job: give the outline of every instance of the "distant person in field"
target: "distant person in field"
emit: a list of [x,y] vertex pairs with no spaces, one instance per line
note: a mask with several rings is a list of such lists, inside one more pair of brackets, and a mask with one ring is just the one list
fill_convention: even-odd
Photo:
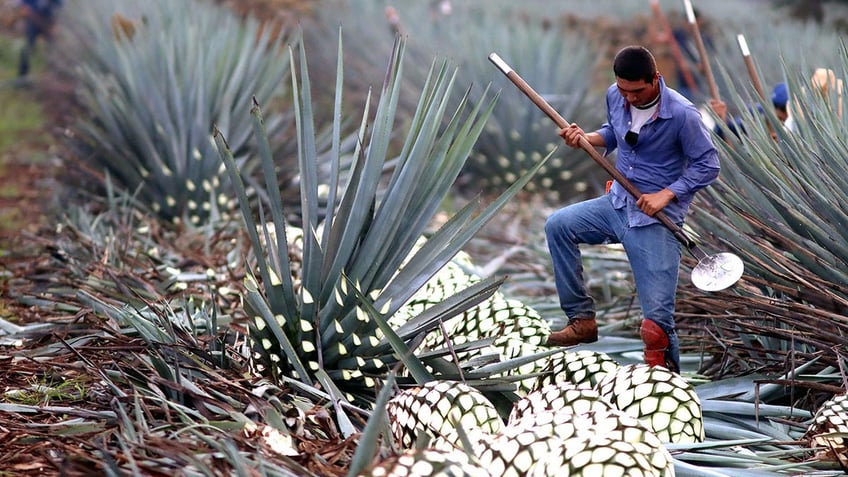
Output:
[[[775,86],[770,97],[776,118],[780,121],[784,129],[788,132],[792,132],[795,130],[794,119],[790,116],[788,108],[789,97],[787,84],[784,81]],[[709,102],[711,108],[716,115],[726,126],[732,133],[738,137],[742,134],[746,134],[744,125],[740,116],[731,116],[728,112],[728,108],[725,102],[719,99],[712,98]],[[718,122],[714,127],[713,131],[720,138],[725,139],[724,130]],[[762,105],[756,104],[754,107],[761,113],[763,113]],[[776,131],[771,131],[772,138],[776,140],[778,137]],[[813,79],[814,86],[818,86]]]
[[[698,48],[694,29],[686,18],[678,18],[671,24],[671,32],[664,32],[655,36],[655,40],[662,44],[676,43],[680,53],[680,57],[676,58],[677,64],[673,75],[674,89],[694,103],[700,103],[707,100],[706,92],[709,87],[705,76],[706,66]],[[700,34],[706,50],[710,51],[714,49],[714,44],[712,40],[712,26],[702,17],[697,9],[693,9]],[[689,80],[695,81],[691,85]]]
[[832,69],[824,68],[817,68],[811,78],[811,83],[813,87],[813,91],[818,93],[824,98],[829,98],[831,93],[835,92],[837,99],[837,113],[840,118],[842,117],[842,102],[843,80],[837,77]]
[[61,0],[20,0],[20,7],[23,11],[24,24],[25,44],[20,54],[18,73],[19,77],[23,77],[28,75],[30,71],[30,58],[35,49],[39,37],[49,39],[58,9],[61,5]]
[[789,114],[788,105],[789,98],[788,87],[784,81],[775,86],[772,92],[771,99],[775,112],[776,116],[781,122],[787,131],[792,132],[795,130],[794,121],[793,117]]

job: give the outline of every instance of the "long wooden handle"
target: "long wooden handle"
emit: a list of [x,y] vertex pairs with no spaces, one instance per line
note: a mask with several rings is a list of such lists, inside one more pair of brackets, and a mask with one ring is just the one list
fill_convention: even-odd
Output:
[[673,56],[680,69],[681,73],[686,84],[692,92],[698,92],[699,88],[686,61],[674,36],[674,33],[666,17],[660,7],[658,0],[652,0],[651,5],[654,15],[663,29],[669,37],[669,43],[671,50]]
[[765,100],[765,94],[748,47],[745,37],[740,33],[737,37],[738,43],[745,62],[748,73],[752,83],[761,100]]
[[703,66],[706,78],[707,78],[711,97],[715,99],[720,99],[718,88],[711,68],[710,63],[703,40],[694,12],[692,5],[690,0],[684,0],[685,7],[688,20],[693,30],[696,43]]
[[[741,53],[742,53],[750,79],[755,90],[760,98],[760,101],[764,108],[768,102],[757,72],[744,35],[738,34],[737,38]],[[775,133],[771,122],[766,121],[766,123],[769,133],[774,137]]]
[[[491,53],[488,58],[516,86],[560,128],[566,128],[570,126],[569,122],[564,118],[528,84],[503,60],[495,53]],[[624,189],[638,200],[642,194],[637,187],[630,182],[618,169],[601,155],[584,135],[580,140],[579,145],[593,160],[607,171]],[[680,242],[692,251],[700,259],[696,251],[696,243],[685,234],[682,229],[667,216],[663,211],[659,211],[653,216],[671,231]]]

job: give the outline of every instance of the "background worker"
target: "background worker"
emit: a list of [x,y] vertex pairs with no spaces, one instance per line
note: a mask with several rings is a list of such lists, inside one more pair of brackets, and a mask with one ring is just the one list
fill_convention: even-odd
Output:
[[628,46],[616,53],[613,66],[616,81],[606,93],[607,121],[596,131],[587,133],[574,123],[558,132],[570,147],[580,147],[582,139],[596,147],[605,147],[608,153],[618,149],[616,168],[643,193],[639,199],[627,193],[620,183],[614,182],[608,193],[600,197],[569,205],[553,213],[547,220],[545,228],[560,304],[568,319],[567,327],[548,336],[548,345],[567,346],[596,341],[598,333],[593,299],[587,294],[579,244],[621,243],[624,247],[633,273],[643,318],[640,329],[646,363],[679,371],[679,347],[674,318],[675,300],[682,246],[671,232],[653,216],[661,210],[675,223],[682,224],[694,194],[714,181],[719,173],[718,155],[709,131],[692,103],[676,91],[666,86],[652,54],[643,46]]
[[[786,83],[779,83],[774,88],[771,94],[771,101],[777,118],[786,130],[790,132],[794,131],[794,121],[788,112],[787,105],[789,97]],[[709,100],[710,107],[722,123],[724,123],[728,129],[738,137],[741,134],[745,134],[745,128],[741,117],[728,115],[728,106],[723,100],[713,98]],[[725,133],[719,122],[713,128],[713,132],[722,139],[725,139]],[[760,113],[763,113],[762,105],[759,104],[754,105]],[[771,134],[773,139],[777,139],[777,133],[773,131]]]
[[787,131],[792,132],[795,130],[794,120],[789,113],[788,106],[789,97],[787,84],[784,81],[776,85],[773,90],[771,95],[771,99],[775,112],[776,116],[781,122]]
[[50,35],[58,8],[61,6],[61,0],[21,0],[20,3],[23,10],[25,42],[20,54],[18,73],[19,77],[23,77],[29,74],[30,68],[30,58],[36,46],[39,36],[47,40]]

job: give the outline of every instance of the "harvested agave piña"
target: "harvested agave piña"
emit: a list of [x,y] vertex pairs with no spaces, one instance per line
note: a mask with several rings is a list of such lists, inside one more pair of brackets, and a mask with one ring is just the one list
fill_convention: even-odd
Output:
[[534,389],[539,389],[547,384],[554,383],[569,382],[581,387],[594,388],[602,378],[619,368],[619,364],[605,353],[588,350],[580,350],[567,352],[561,355],[556,355],[550,358],[543,371],[544,375],[538,377]]
[[590,411],[611,409],[612,405],[595,389],[581,388],[571,383],[547,384],[541,388],[531,392],[515,403],[508,420],[508,425],[512,425],[519,419],[527,415],[540,413],[544,411],[551,411],[563,414],[582,414]]
[[701,406],[700,401],[692,386],[679,375],[670,371],[663,367],[651,367],[645,364],[623,366],[600,381],[596,388],[602,397],[606,398],[613,406],[639,419],[657,434],[663,442],[680,443],[702,442],[705,438]]
[[358,477],[382,477],[490,477],[491,475],[486,469],[470,461],[469,457],[464,452],[449,452],[430,449],[415,450],[413,449],[396,456],[389,457],[367,473]]
[[552,477],[559,476],[582,477],[674,477],[675,472],[672,458],[665,448],[653,446],[644,442],[628,442],[597,434],[596,435],[575,437],[562,442],[563,453],[559,454],[552,454],[537,463],[527,475],[531,477]]
[[389,401],[387,409],[392,435],[397,445],[402,448],[411,448],[419,438],[427,436],[431,438],[444,435],[457,426],[462,426],[463,429],[480,429],[491,434],[502,430],[503,423],[494,405],[481,393],[472,387],[462,383],[450,381],[435,381],[403,391]]
[[848,438],[844,437],[848,434],[848,394],[841,394],[834,397],[824,403],[815,414],[813,421],[809,427],[806,435],[810,440],[811,447],[823,447],[825,454],[830,454],[834,456],[843,455],[848,451]]
[[[491,438],[478,441],[473,449],[475,455],[479,455],[480,463],[494,475],[506,477],[534,475],[543,476],[576,475],[594,476],[619,475],[646,475],[667,476],[674,475],[672,459],[659,438],[639,420],[621,411],[612,408],[576,414],[553,411],[541,411],[521,417]],[[599,444],[603,438],[604,448]]]

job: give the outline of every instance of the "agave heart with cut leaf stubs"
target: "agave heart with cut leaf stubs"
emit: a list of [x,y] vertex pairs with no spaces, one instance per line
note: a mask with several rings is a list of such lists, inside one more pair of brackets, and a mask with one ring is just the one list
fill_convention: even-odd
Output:
[[705,437],[700,401],[692,386],[679,375],[661,367],[651,367],[645,364],[622,366],[599,382],[596,388],[612,405],[642,421],[660,437],[663,442],[679,443],[692,442],[702,442]]

